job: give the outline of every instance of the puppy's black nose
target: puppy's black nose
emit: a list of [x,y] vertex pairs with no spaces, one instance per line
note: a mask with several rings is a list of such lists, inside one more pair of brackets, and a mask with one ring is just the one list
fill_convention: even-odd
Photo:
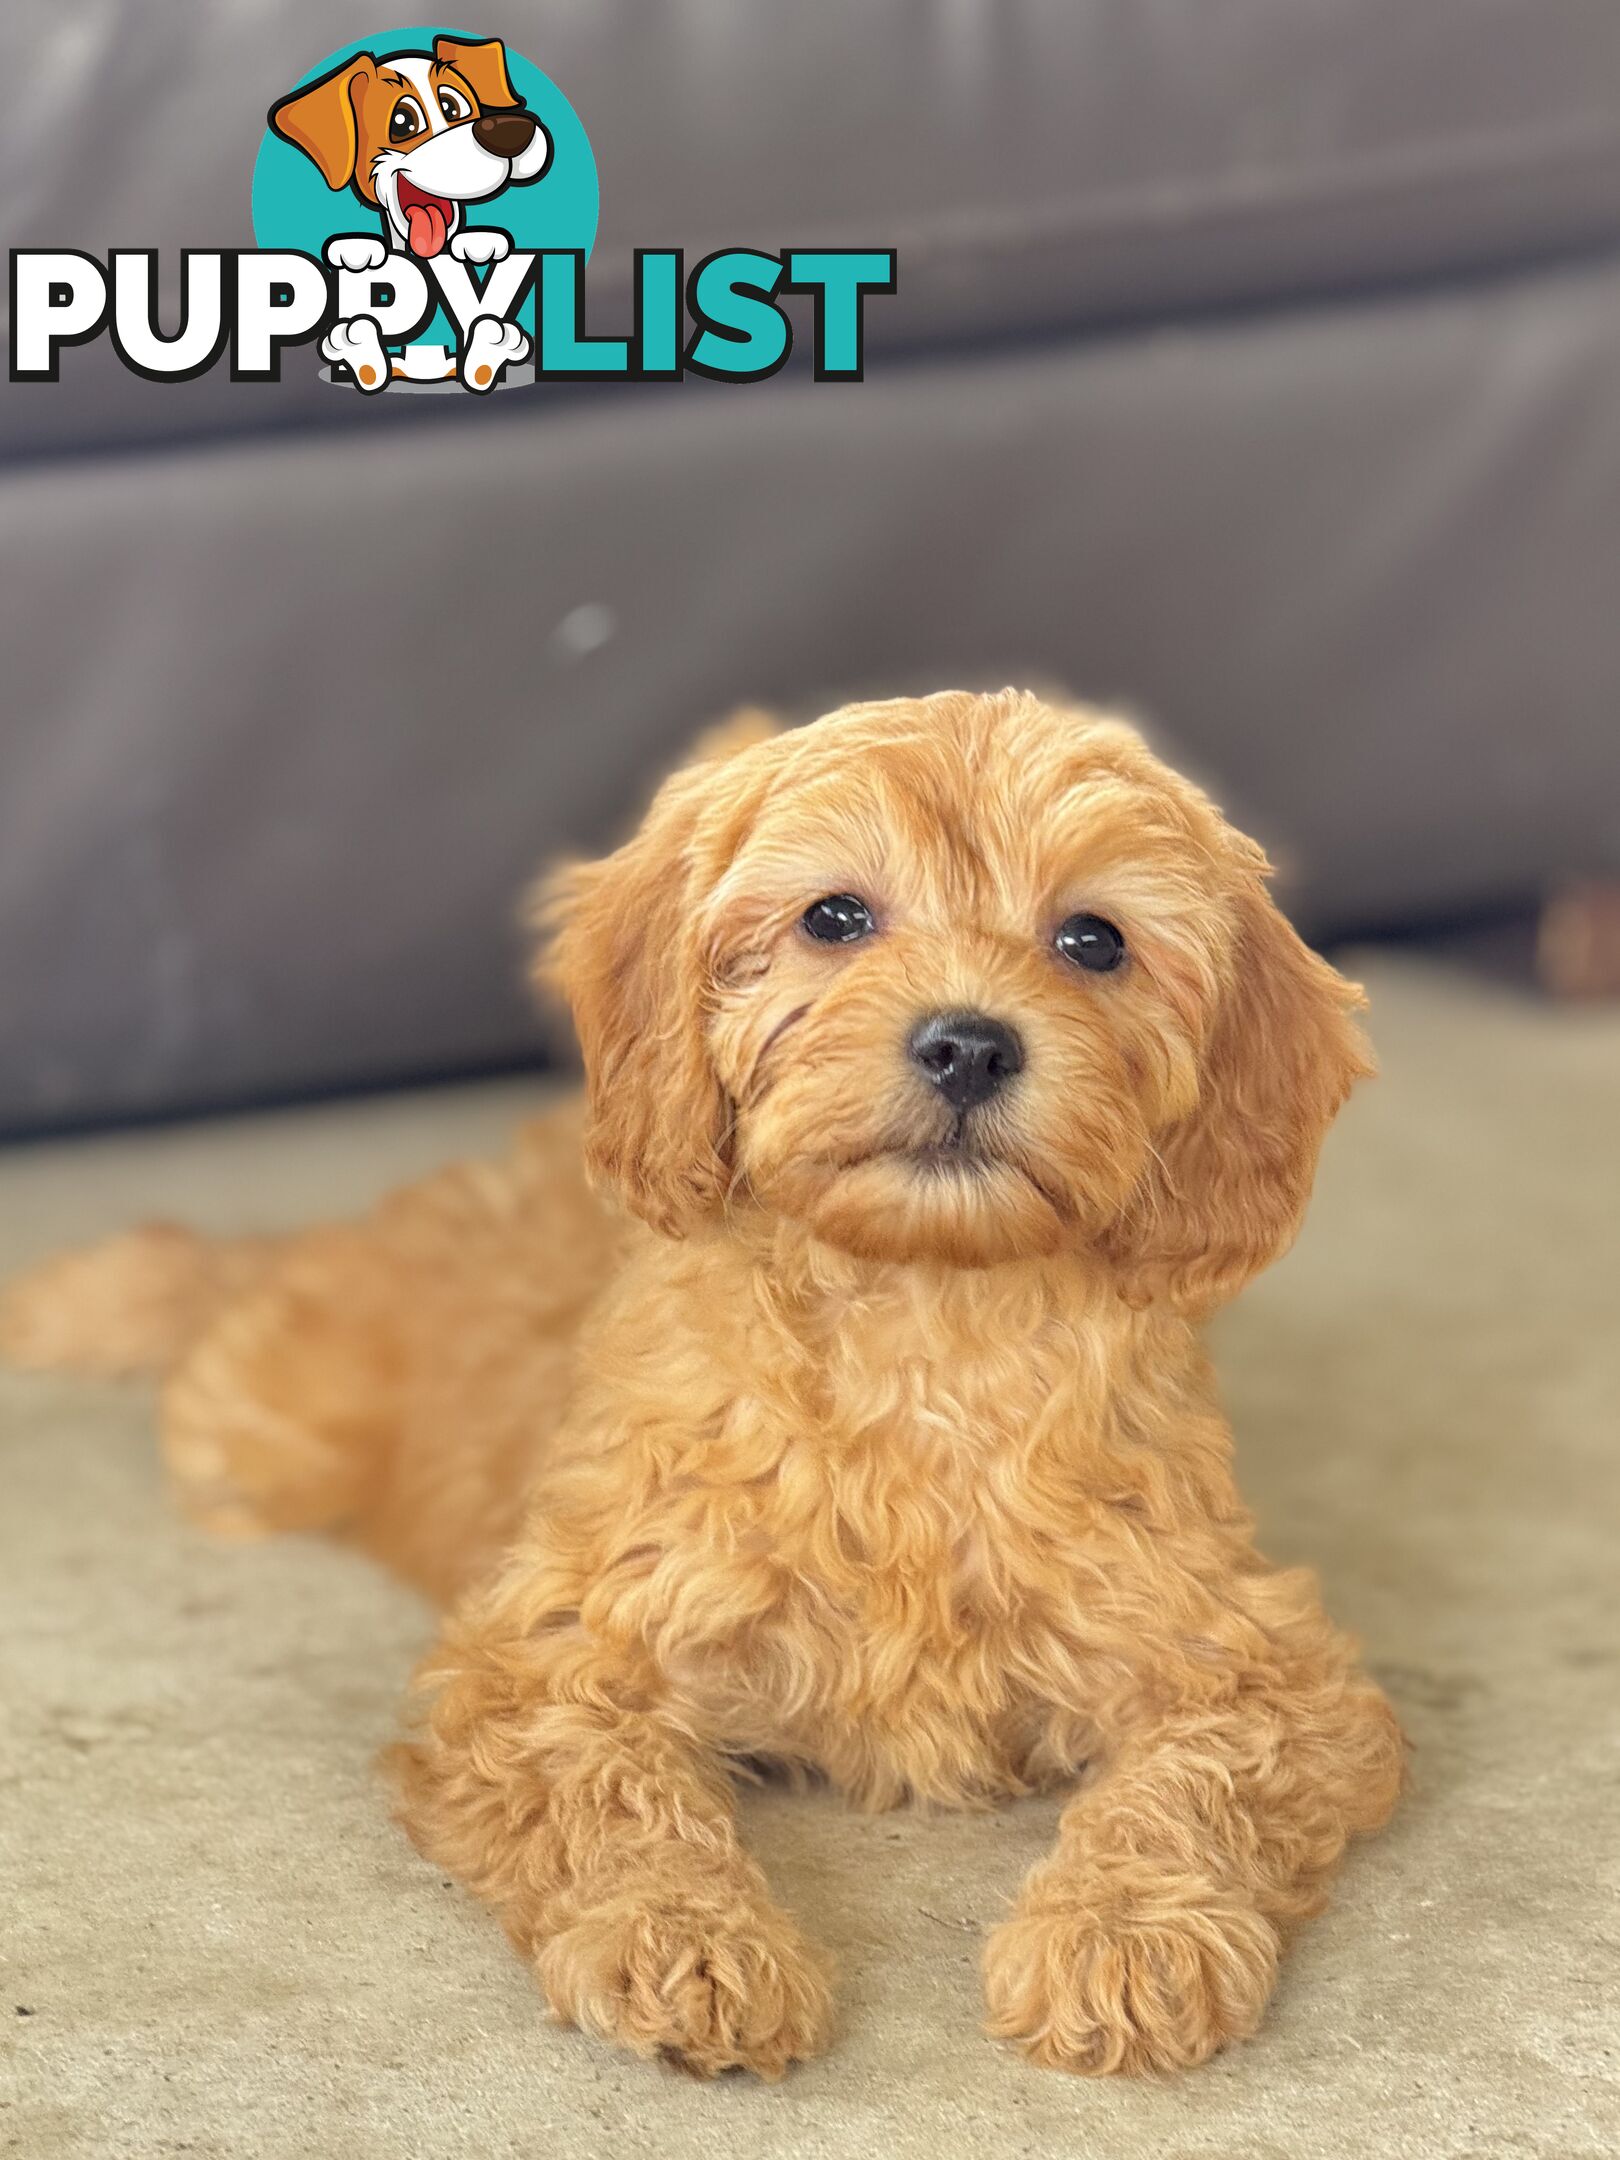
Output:
[[481,147],[500,157],[511,159],[518,157],[528,148],[538,124],[536,117],[526,110],[484,113],[473,122],[473,137]]
[[1017,1034],[1007,1024],[978,1012],[955,1011],[927,1016],[913,1031],[907,1043],[908,1056],[958,1113],[988,1100],[1024,1066],[1023,1046]]

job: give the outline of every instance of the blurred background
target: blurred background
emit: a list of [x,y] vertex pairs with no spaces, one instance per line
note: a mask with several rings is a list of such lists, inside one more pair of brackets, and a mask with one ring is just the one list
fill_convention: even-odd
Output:
[[[899,294],[869,302],[867,381],[820,387],[797,365],[771,383],[362,398],[318,380],[312,349],[288,356],[281,385],[145,383],[99,342],[65,354],[61,382],[0,391],[0,1132],[14,1136],[519,1065],[540,1054],[513,926],[515,894],[543,857],[609,837],[696,728],[744,698],[806,714],[866,692],[1033,680],[1129,707],[1279,855],[1288,905],[1317,940],[1477,928],[1566,988],[1596,987],[1620,960],[1611,885],[1620,872],[1620,11],[1608,0],[751,0],[504,0],[496,32],[563,87],[594,141],[603,207],[587,302],[594,331],[626,328],[633,248],[869,244],[899,249]],[[26,1],[8,39],[23,76],[0,128],[0,208],[9,246],[158,247],[172,309],[181,247],[252,245],[247,184],[267,105],[329,49],[390,27],[350,0]]]

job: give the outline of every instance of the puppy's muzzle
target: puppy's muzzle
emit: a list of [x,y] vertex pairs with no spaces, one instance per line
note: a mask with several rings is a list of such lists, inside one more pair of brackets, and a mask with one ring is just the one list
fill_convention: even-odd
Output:
[[535,116],[524,109],[483,114],[472,123],[473,137],[481,148],[501,158],[512,160],[522,155],[528,148],[539,124]]
[[980,1012],[960,1011],[928,1015],[914,1028],[907,1042],[907,1054],[913,1063],[959,1115],[988,1100],[1024,1067],[1024,1053],[1021,1039],[1008,1024]]

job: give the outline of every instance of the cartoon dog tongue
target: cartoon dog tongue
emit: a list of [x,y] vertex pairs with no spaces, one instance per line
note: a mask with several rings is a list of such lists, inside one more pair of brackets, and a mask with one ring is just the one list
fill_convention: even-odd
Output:
[[418,257],[432,258],[444,247],[448,232],[448,223],[444,209],[437,200],[415,200],[405,206],[410,251]]

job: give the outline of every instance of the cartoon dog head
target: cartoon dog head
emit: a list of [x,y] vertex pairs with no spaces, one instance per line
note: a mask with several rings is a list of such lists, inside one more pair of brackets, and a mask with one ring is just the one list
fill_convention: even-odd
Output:
[[855,706],[787,734],[740,721],[665,785],[640,832],[612,857],[563,872],[551,885],[549,975],[571,1002],[586,1062],[591,1163],[656,1227],[680,1235],[706,1215],[749,1207],[800,1222],[824,1242],[872,1259],[972,1267],[1069,1250],[1087,1254],[1126,1301],[1207,1309],[1287,1246],[1301,1218],[1324,1131],[1368,1059],[1351,1017],[1360,995],[1303,945],[1264,893],[1265,857],[1118,721],[1012,692]]
[[313,160],[331,190],[349,189],[383,216],[391,246],[425,258],[438,254],[462,221],[462,204],[490,199],[511,184],[533,183],[547,169],[553,147],[537,116],[523,108],[508,75],[504,45],[500,40],[466,40],[440,35],[431,54],[354,55],[324,77],[278,101],[268,113],[269,127]]

